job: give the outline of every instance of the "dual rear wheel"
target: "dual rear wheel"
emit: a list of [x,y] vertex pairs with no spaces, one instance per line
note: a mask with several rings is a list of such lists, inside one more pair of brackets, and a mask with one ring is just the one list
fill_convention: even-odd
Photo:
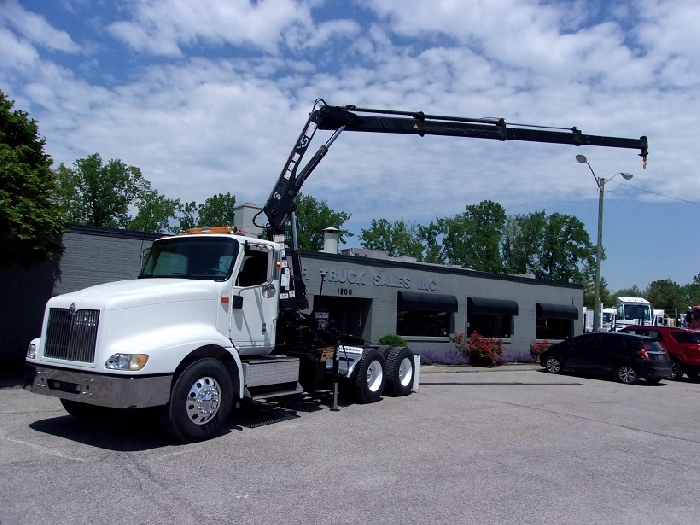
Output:
[[415,374],[413,353],[407,348],[393,347],[366,348],[352,380],[353,390],[353,397],[358,401],[364,403],[374,402],[380,399],[385,390],[389,395],[404,396],[410,394],[413,388]]

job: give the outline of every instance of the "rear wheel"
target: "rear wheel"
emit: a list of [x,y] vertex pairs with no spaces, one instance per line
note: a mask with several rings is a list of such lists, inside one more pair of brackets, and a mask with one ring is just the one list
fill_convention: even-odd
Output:
[[385,368],[387,376],[386,383],[386,389],[388,393],[399,396],[404,396],[410,394],[412,390],[414,381],[414,354],[407,348],[393,348],[389,351]]
[[196,361],[183,371],[176,381],[171,393],[170,402],[162,408],[161,421],[167,433],[177,440],[183,442],[197,442],[205,440],[216,435],[229,414],[232,405],[233,385],[228,370],[219,360],[209,358]]
[[385,371],[385,361],[381,352],[376,349],[367,349],[358,365],[358,370],[355,378],[353,391],[354,397],[357,401],[364,403],[374,402],[379,400],[384,390],[386,378]]
[[560,374],[562,371],[562,363],[561,359],[557,356],[548,356],[545,361],[545,367],[549,373],[556,374]]
[[630,385],[635,384],[639,381],[639,377],[636,371],[633,366],[627,365],[623,365],[617,368],[617,378],[621,383]]
[[680,363],[673,358],[671,366],[671,374],[670,379],[678,381],[682,379],[684,371]]

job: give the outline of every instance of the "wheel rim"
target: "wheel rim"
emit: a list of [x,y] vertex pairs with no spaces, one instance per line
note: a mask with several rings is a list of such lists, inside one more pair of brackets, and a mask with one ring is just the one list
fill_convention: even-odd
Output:
[[381,363],[377,360],[373,360],[369,365],[367,369],[367,378],[366,376],[367,385],[370,391],[375,392],[379,390],[383,377],[383,371]]
[[412,379],[413,373],[413,365],[411,359],[407,357],[401,361],[398,371],[399,379],[400,384],[405,387],[409,385]]
[[560,362],[557,358],[551,357],[547,359],[546,366],[547,370],[552,373],[557,373],[561,370],[561,366]]
[[671,371],[672,375],[672,379],[677,380],[675,379],[680,379],[681,375],[682,375],[680,367],[676,362],[672,362],[672,369]]
[[197,425],[202,425],[210,421],[216,414],[220,406],[221,392],[221,388],[215,379],[208,377],[202,377],[193,384],[188,394],[186,402],[186,412],[191,422]]
[[637,376],[635,371],[632,367],[624,366],[619,369],[618,374],[620,380],[624,383],[631,383],[635,381]]

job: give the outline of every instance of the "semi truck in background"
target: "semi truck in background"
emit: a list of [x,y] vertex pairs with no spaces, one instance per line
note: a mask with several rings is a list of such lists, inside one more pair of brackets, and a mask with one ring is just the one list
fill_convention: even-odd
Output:
[[651,303],[643,297],[617,297],[616,310],[614,325],[614,331],[618,331],[626,326],[635,325],[650,325],[654,324],[653,309]]
[[[586,135],[576,128],[556,128],[506,123],[504,119],[481,119],[428,115],[424,113],[331,106],[318,99],[264,206],[266,239],[246,236],[234,226],[199,227],[154,241],[137,279],[104,284],[51,298],[46,306],[40,337],[31,341],[27,353],[27,380],[24,387],[36,393],[60,398],[65,410],[77,417],[89,418],[106,409],[155,408],[165,431],[180,442],[197,442],[216,435],[238,401],[331,388],[336,408],[338,389],[343,386],[358,402],[376,402],[385,392],[403,397],[419,386],[419,357],[404,347],[378,346],[338,332],[324,310],[309,310],[296,232],[295,199],[303,184],[342,131],[446,136],[639,149],[646,164],[647,140]],[[300,162],[317,130],[330,130],[332,134],[300,171]]]

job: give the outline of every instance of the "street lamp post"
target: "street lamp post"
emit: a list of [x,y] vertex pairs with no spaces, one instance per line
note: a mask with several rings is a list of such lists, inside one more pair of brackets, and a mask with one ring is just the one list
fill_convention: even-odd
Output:
[[584,155],[576,155],[577,162],[587,164],[590,170],[593,175],[599,190],[598,225],[597,237],[596,258],[595,281],[594,304],[594,309],[593,332],[600,332],[600,318],[601,314],[600,307],[601,268],[602,246],[603,218],[603,213],[604,191],[606,182],[611,181],[615,176],[620,175],[626,180],[632,179],[633,175],[629,173],[617,173],[607,180],[601,177],[597,177],[595,173]]

